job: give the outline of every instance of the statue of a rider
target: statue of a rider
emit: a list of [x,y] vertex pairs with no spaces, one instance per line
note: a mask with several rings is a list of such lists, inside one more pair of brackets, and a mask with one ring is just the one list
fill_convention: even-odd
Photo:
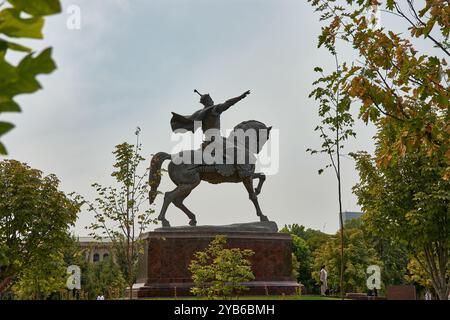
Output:
[[[222,113],[249,95],[250,91],[245,92],[239,96],[228,100],[220,104],[215,104],[209,94],[201,94],[196,89],[195,92],[200,95],[200,102],[204,107],[189,116],[185,116],[172,112],[171,127],[174,132],[179,133],[189,131],[194,132],[200,124],[205,137],[202,148],[183,150],[175,154],[160,152],[154,155],[151,161],[149,177],[149,184],[151,188],[148,196],[151,205],[158,193],[157,189],[161,179],[161,165],[166,160],[171,160],[167,168],[170,177],[177,187],[173,190],[165,193],[163,205],[158,219],[162,221],[163,227],[170,227],[169,223],[165,217],[168,206],[172,203],[180,209],[189,217],[191,226],[195,226],[197,222],[194,214],[183,204],[183,200],[203,181],[214,184],[229,183],[243,183],[249,194],[249,198],[253,203],[260,221],[268,221],[267,217],[263,215],[258,203],[258,197],[265,179],[265,174],[255,172],[257,166],[255,160],[269,138],[271,128],[259,121],[251,120],[241,122],[232,129],[228,137],[223,137],[220,133],[221,124],[220,117]],[[254,189],[253,180],[259,179],[258,186]]]
[[203,148],[214,140],[214,137],[220,136],[220,126],[221,128],[220,118],[221,114],[235,104],[250,94],[249,90],[237,97],[228,100],[220,104],[214,104],[214,102],[209,94],[200,94],[196,89],[194,92],[200,95],[200,103],[205,107],[197,111],[189,116],[185,116],[172,112],[173,116],[171,120],[171,126],[173,131],[180,130],[185,130],[194,132],[194,122],[198,121],[202,123],[202,130],[205,135],[205,141],[202,146]]

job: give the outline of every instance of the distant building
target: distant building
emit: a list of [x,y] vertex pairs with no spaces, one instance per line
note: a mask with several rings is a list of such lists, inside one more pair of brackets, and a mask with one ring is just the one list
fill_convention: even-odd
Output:
[[78,237],[78,241],[83,252],[85,256],[86,261],[94,263],[101,261],[111,256],[112,247],[112,241],[108,238],[97,239],[93,237]]
[[360,219],[360,217],[364,214],[361,212],[354,212],[346,211],[342,213],[343,217],[343,220],[344,224],[354,219]]

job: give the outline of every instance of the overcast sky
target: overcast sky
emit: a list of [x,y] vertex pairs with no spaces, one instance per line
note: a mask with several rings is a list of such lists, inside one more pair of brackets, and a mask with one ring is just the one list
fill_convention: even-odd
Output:
[[[35,47],[53,46],[58,69],[55,73],[40,78],[45,89],[35,94],[18,98],[24,113],[5,116],[18,126],[4,138],[11,157],[59,177],[62,189],[67,192],[75,191],[89,198],[94,196],[90,187],[94,181],[110,185],[113,157],[111,153],[115,145],[125,141],[133,143],[135,126],[141,127],[144,155],[149,159],[151,154],[161,151],[170,152],[172,148],[170,124],[171,111],[189,115],[201,106],[192,89],[209,92],[217,103],[250,89],[252,94],[222,115],[222,128],[230,128],[244,120],[257,119],[280,130],[280,164],[278,173],[268,177],[259,198],[263,213],[280,225],[296,223],[333,233],[338,229],[336,180],[331,170],[320,176],[316,173],[327,161],[326,156],[310,156],[305,149],[320,146],[320,140],[313,130],[319,121],[316,103],[307,97],[316,76],[312,69],[319,65],[331,72],[334,62],[325,49],[317,49],[317,38],[320,28],[317,15],[304,0],[63,0],[64,10],[75,3],[81,10],[81,30],[70,30],[65,26],[70,14],[65,13],[48,18],[45,30],[45,41],[30,43]],[[199,224],[224,224],[256,221],[255,211],[242,184],[213,185],[203,182],[184,202],[197,216]],[[343,157],[343,209],[351,211],[359,210],[351,189],[357,180],[353,160]],[[348,144],[345,152],[374,149],[371,140],[374,129],[357,122],[358,139]],[[166,216],[175,225],[187,224],[187,217],[178,209],[171,205]],[[85,235],[84,227],[91,220],[88,213],[82,212],[75,230],[76,234]],[[159,190],[164,192],[175,188],[168,176],[164,176]],[[159,197],[155,207],[158,212],[163,200]]]

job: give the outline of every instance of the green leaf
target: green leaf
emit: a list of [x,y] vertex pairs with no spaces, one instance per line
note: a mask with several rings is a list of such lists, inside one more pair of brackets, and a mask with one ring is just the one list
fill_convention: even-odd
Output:
[[19,105],[14,101],[8,97],[1,97],[0,95],[0,112],[20,112],[21,110]]
[[424,36],[427,37],[429,35],[433,28],[435,24],[435,21],[434,20],[430,20],[424,28],[423,31]]
[[40,16],[56,14],[61,12],[61,5],[59,0],[31,0],[33,1],[27,0],[8,0],[13,6],[19,10],[23,11],[30,14],[34,16]]
[[32,51],[31,48],[27,47],[17,43],[9,42],[7,44],[8,49],[15,50],[13,51],[26,52],[30,52]]
[[389,10],[393,10],[395,6],[395,0],[387,0],[386,8]]
[[314,70],[316,72],[323,72],[323,69],[319,67],[315,67]]
[[43,51],[36,57],[34,59],[33,54],[27,55],[20,63],[18,67],[19,74],[26,74],[34,76],[40,74],[48,74],[52,72],[57,68],[51,56],[52,52],[52,48],[48,48]]
[[7,155],[7,151],[4,145],[0,142],[0,155]]
[[20,11],[10,8],[0,11],[0,32],[10,37],[20,37],[36,39],[43,39],[42,30],[44,24],[44,19],[40,17],[24,18],[20,18]]
[[[40,84],[35,77],[40,74],[46,74],[50,73],[56,69],[56,65],[51,57],[51,48],[46,49],[36,57],[31,54],[27,55],[19,64],[17,68],[16,77],[15,81],[10,81],[2,89],[1,80],[2,76],[0,72],[0,89],[8,95],[12,96],[20,94],[32,93],[42,88]],[[0,64],[0,71],[1,69],[1,62]]]
[[5,40],[0,38],[0,52],[6,52],[7,49],[10,49],[16,51],[25,52],[29,52],[33,51],[29,48],[20,44],[11,42]]
[[0,39],[0,52],[5,53],[8,48],[8,42],[2,39]]
[[12,123],[6,122],[4,122],[0,121],[0,136],[1,136],[13,129],[15,127]]
[[17,75],[15,67],[6,62],[3,57],[0,57],[0,90],[3,94],[4,93],[4,89],[2,88],[5,83],[8,83],[15,80],[16,77],[17,79]]

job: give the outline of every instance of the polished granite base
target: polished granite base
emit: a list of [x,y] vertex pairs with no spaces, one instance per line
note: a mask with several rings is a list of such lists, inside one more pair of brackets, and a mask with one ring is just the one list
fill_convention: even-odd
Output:
[[141,260],[138,281],[133,287],[133,295],[138,298],[155,297],[174,297],[190,295],[190,289],[193,285],[188,267],[196,251],[204,250],[215,236],[224,234],[227,238],[227,248],[252,249],[256,254],[250,258],[255,280],[244,284],[250,289],[244,293],[250,295],[269,295],[294,294],[298,288],[298,283],[291,278],[292,268],[292,240],[290,235],[277,232],[277,228],[275,222],[257,222],[247,224],[237,224],[226,226],[209,226],[161,228],[145,234],[143,238],[145,242],[144,254]]

